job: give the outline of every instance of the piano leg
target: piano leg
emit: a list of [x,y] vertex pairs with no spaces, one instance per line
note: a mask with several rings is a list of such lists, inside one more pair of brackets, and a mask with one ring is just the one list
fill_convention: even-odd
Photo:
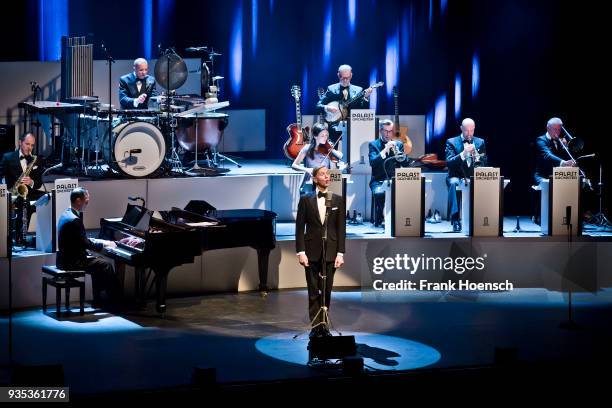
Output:
[[156,309],[159,314],[164,314],[166,310],[166,297],[167,279],[169,271],[169,268],[156,268],[155,271],[156,290],[157,294]]
[[268,293],[268,268],[270,249],[257,249],[258,259],[259,285],[259,291],[263,294]]

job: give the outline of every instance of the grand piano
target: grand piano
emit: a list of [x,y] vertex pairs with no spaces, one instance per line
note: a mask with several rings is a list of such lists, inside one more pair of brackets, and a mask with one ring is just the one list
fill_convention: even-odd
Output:
[[150,212],[141,221],[127,215],[130,211],[134,212],[134,206],[130,207],[122,220],[112,219],[101,219],[100,238],[117,241],[141,241],[137,247],[119,242],[117,249],[109,250],[104,254],[119,262],[134,266],[136,271],[136,283],[135,288],[137,299],[145,299],[147,279],[143,270],[149,268],[153,271],[156,287],[157,311],[164,314],[168,273],[173,267],[193,262],[193,258],[208,250],[248,246],[254,248],[258,255],[259,289],[262,293],[267,292],[268,263],[270,251],[275,248],[275,225],[276,213],[267,210],[251,209],[218,210],[202,201],[191,201],[184,209],[174,208],[168,211],[160,211],[153,217]]

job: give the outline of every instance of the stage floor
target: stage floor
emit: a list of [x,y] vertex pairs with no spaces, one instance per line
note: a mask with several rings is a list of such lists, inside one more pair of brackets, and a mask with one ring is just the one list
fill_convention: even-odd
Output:
[[[307,291],[298,289],[272,292],[265,298],[253,292],[170,299],[166,318],[159,318],[151,308],[144,311],[117,315],[102,312],[57,319],[53,314],[45,315],[40,308],[16,312],[13,319],[14,362],[25,365],[61,364],[72,395],[172,387],[190,384],[194,367],[215,368],[219,384],[313,378],[340,374],[338,369],[324,370],[306,366],[307,331],[294,341],[291,337],[306,330]],[[397,372],[409,370],[483,366],[494,364],[497,349],[514,350],[519,363],[594,363],[610,357],[609,345],[612,340],[612,288],[594,293],[573,293],[574,320],[580,324],[580,330],[568,331],[558,327],[567,317],[567,294],[539,289],[516,289],[511,292],[416,292],[401,300],[374,301],[363,299],[360,291],[336,289],[332,297],[331,318],[334,326],[345,334],[355,334],[359,352],[370,372]],[[3,365],[7,363],[7,317],[0,318],[1,329],[0,344]]]

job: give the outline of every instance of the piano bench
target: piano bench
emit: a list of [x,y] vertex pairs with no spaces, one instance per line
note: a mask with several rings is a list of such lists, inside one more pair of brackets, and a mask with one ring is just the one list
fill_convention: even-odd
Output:
[[61,288],[65,289],[65,298],[66,312],[70,314],[70,288],[79,287],[80,311],[80,315],[84,315],[85,277],[86,272],[83,270],[62,270],[53,265],[42,266],[42,274],[43,272],[42,282],[43,313],[47,312],[47,284],[56,288],[56,308],[57,316],[60,316],[61,294]]

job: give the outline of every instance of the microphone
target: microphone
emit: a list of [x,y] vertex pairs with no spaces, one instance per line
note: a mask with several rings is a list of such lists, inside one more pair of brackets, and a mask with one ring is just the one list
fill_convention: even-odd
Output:
[[139,196],[128,196],[128,199],[131,201],[141,200],[144,201],[144,198],[143,198]]
[[328,191],[326,192],[325,201],[325,205],[328,209],[331,208],[332,204],[332,194],[334,194],[330,191]]

